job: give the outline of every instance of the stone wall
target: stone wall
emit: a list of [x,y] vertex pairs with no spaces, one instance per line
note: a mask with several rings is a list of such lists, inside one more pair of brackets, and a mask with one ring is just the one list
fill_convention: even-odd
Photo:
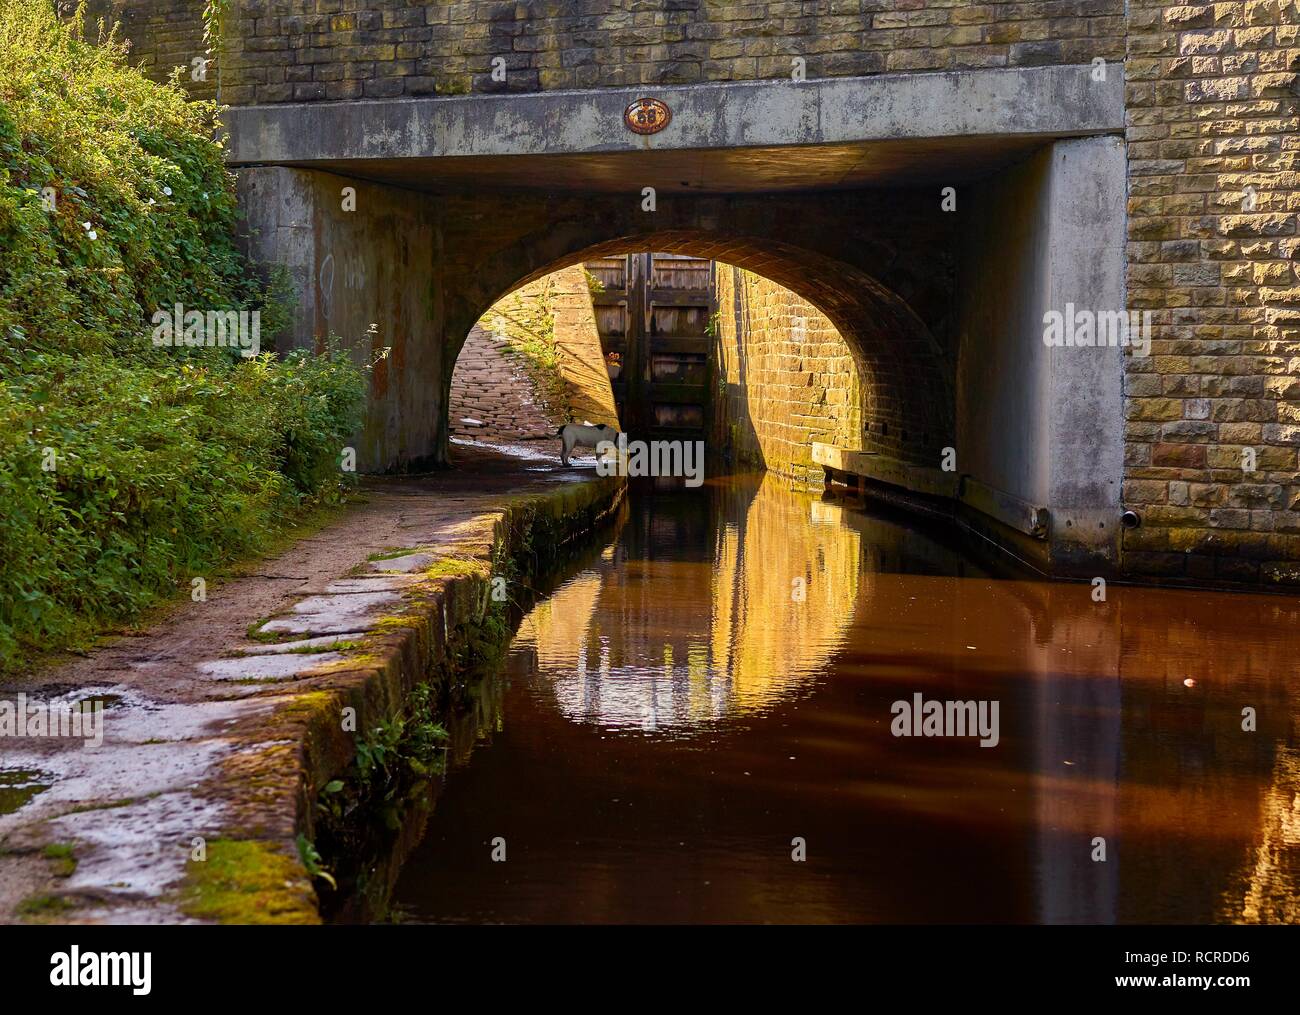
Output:
[[554,322],[553,331],[559,359],[559,369],[567,390],[568,416],[559,422],[583,421],[620,427],[599,333],[587,272],[582,265],[575,265],[547,276],[550,312]]
[[862,445],[864,387],[852,352],[830,320],[801,296],[761,276],[736,267],[720,264],[717,271],[718,312],[714,368],[719,384],[713,419],[714,445],[725,449],[736,463],[758,465],[801,482],[821,483],[822,471],[810,458],[812,440],[854,449]]
[[[1124,0],[1029,0],[1017,3],[971,3],[954,0],[662,0],[541,0],[408,3],[404,0],[233,0],[222,66],[222,101],[233,104],[600,87],[789,78],[798,56],[808,77],[854,76],[890,72],[1088,63],[1098,56],[1112,62],[1124,56]],[[118,16],[152,74],[161,77],[203,51],[199,0],[91,0],[91,16]],[[216,78],[188,84],[199,94],[210,94]]]
[[564,407],[547,400],[539,390],[539,386],[512,350],[508,339],[476,324],[467,338],[454,367],[450,391],[448,429],[452,436],[506,440],[543,439],[554,434],[565,412]]
[[[275,167],[242,169],[237,178],[241,212],[251,226],[242,240],[254,262],[286,268],[298,301],[292,324],[274,340],[279,354],[297,348],[320,350],[333,340],[349,351],[358,366],[370,366],[366,418],[354,441],[359,471],[421,471],[445,463],[446,391],[455,354],[443,345],[447,289],[439,259],[438,210],[432,201],[412,201],[410,193],[318,172]],[[341,198],[346,187],[353,187],[364,215],[343,211]],[[463,340],[475,318],[468,319],[456,337]]]
[[1281,0],[1189,5],[1130,0],[1127,66],[1130,306],[1154,311],[1152,356],[1128,358],[1125,505],[1143,515],[1142,527],[1125,533],[1124,558],[1128,570],[1151,575],[1273,582],[1300,582],[1300,486],[1297,479],[1297,446],[1300,442],[1300,153],[1300,2]]
[[536,280],[498,300],[471,330],[457,357],[451,380],[448,427],[452,435],[498,439],[553,439],[557,428],[570,420],[618,423],[585,273],[579,264]]
[[[1300,0],[1183,4],[1154,0],[1082,0],[993,4],[932,0],[821,0],[757,3],[700,0],[409,4],[391,0],[235,0],[224,56],[206,81],[185,81],[193,91],[235,103],[577,88],[788,77],[793,56],[804,57],[808,77],[1122,59],[1126,78],[1128,186],[1127,305],[1153,314],[1152,356],[1125,356],[1125,468],[1122,506],[1140,514],[1142,525],[1123,534],[1123,569],[1136,575],[1273,583],[1300,583],[1300,226]],[[647,237],[645,245],[730,260],[800,289],[852,335],[883,319],[876,309],[843,305],[860,287],[841,271],[845,262],[880,280],[919,315],[950,360],[957,341],[944,323],[944,298],[878,272],[915,257],[944,277],[951,247],[927,219],[899,228],[900,205],[885,214],[844,220],[805,243],[813,229],[797,216],[782,220],[782,230],[802,237],[776,252],[774,229],[748,226],[743,256],[691,216],[689,235]],[[554,225],[605,239],[588,220],[610,213],[575,197],[529,208],[476,195],[447,198],[428,214],[444,221],[445,242],[473,250],[487,220],[502,224],[487,252],[504,263],[498,274],[518,279],[568,253]],[[897,369],[885,361],[900,345],[872,340],[876,405],[865,407],[863,444],[873,446],[876,423],[925,446],[878,449],[920,463],[953,438],[949,420],[916,415],[949,404],[936,370],[918,355]],[[158,77],[203,53],[198,0],[94,0],[90,14],[119,11],[138,58]],[[475,278],[450,266],[433,300],[448,300],[444,341],[452,345],[498,291],[484,299]],[[458,206],[480,201],[505,207],[506,217],[462,217]],[[859,252],[892,230],[889,256],[870,260]],[[757,428],[751,445],[794,461]],[[843,238],[832,266],[808,255]],[[490,75],[495,55],[505,60],[505,81]],[[925,388],[905,380],[926,368]],[[856,194],[846,208],[871,203]],[[631,236],[625,227],[604,236]]]

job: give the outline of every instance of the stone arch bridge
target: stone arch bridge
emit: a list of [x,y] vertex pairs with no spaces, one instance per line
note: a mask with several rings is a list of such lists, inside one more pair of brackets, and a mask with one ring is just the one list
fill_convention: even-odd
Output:
[[[399,3],[380,0],[236,0],[211,67],[195,34],[194,4],[117,2],[91,6],[116,13],[151,73],[182,65],[195,94],[219,98],[256,257],[294,272],[303,311],[285,345],[314,343],[328,333],[393,349],[375,373],[361,452],[371,470],[422,468],[447,461],[447,386],[465,334],[495,299],[535,277],[593,257],[651,249],[706,257],[747,269],[794,291],[834,323],[862,379],[862,451],[878,478],[918,495],[956,499],[974,528],[1051,573],[1287,584],[1299,582],[1300,248],[1297,244],[1300,9],[1289,0],[1195,6],[1145,0],[963,5],[885,0],[783,3]],[[1042,341],[1045,313],[1152,311],[1147,355],[1116,347],[1051,348]],[[624,108],[646,96],[663,101],[673,118],[659,134],[628,131]],[[817,357],[791,338],[790,360],[812,370]],[[946,449],[956,452],[956,481],[939,468]],[[1121,528],[1126,509],[1141,527]]]

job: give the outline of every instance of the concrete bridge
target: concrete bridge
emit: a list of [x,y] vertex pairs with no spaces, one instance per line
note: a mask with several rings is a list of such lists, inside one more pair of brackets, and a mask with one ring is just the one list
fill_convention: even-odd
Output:
[[[1299,582],[1300,296],[1296,218],[1297,6],[1288,1],[1197,6],[1103,0],[1019,4],[813,3],[405,4],[360,0],[241,0],[232,5],[212,68],[194,31],[192,4],[116,2],[139,55],[155,74],[181,64],[196,95],[219,95],[256,258],[291,267],[303,310],[285,345],[314,343],[329,332],[392,354],[375,370],[362,461],[374,470],[420,469],[446,463],[448,385],[464,336],[494,300],[529,280],[594,257],[649,250],[685,253],[745,268],[795,292],[832,322],[857,369],[860,434],[840,442],[881,479],[914,492],[948,491],[971,526],[1050,573],[1294,584]],[[828,353],[792,333],[779,336],[786,363],[752,369],[726,401],[751,423],[800,430],[786,394],[828,369]],[[1047,315],[1108,314],[1150,309],[1149,348],[1045,345]],[[629,104],[649,96],[672,112],[662,132],[634,134],[623,120]]]

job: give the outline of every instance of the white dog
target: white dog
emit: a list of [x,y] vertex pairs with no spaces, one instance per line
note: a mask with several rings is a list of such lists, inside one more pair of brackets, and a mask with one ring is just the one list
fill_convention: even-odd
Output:
[[568,423],[558,429],[556,433],[562,440],[561,462],[566,466],[570,464],[569,457],[577,446],[595,449],[602,441],[616,442],[619,433],[617,429],[606,424],[594,425],[587,422],[583,424]]

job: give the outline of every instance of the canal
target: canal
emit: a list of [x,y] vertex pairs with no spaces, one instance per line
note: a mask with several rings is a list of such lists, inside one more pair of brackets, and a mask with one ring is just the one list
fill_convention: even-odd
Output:
[[[773,477],[713,480],[699,490],[635,489],[623,519],[523,620],[502,666],[480,690],[473,719],[457,731],[436,805],[397,879],[393,910],[411,922],[1300,922],[1300,762],[1295,599],[1274,596],[1111,586],[1099,603],[1091,586],[991,573],[947,534],[859,504],[790,491]],[[979,736],[901,736],[896,702],[996,703],[997,743],[982,747]]]

